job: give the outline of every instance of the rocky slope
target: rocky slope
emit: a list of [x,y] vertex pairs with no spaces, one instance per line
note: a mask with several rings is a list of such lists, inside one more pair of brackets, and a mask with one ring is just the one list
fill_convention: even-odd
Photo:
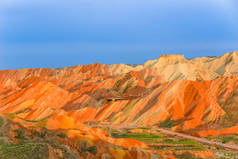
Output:
[[50,130],[65,129],[70,130],[67,136],[79,138],[78,140],[82,140],[82,133],[88,134],[93,140],[97,138],[105,142],[115,145],[125,147],[138,147],[144,149],[148,146],[136,140],[128,141],[125,139],[116,139],[109,137],[106,131],[94,127],[109,125],[114,126],[118,125],[123,126],[150,127],[164,127],[176,131],[203,137],[221,135],[231,135],[236,133],[238,129],[238,117],[236,113],[238,98],[238,52],[227,53],[220,57],[204,57],[192,59],[187,59],[180,55],[163,55],[158,59],[149,61],[142,65],[132,66],[122,64],[112,65],[95,64],[61,68],[55,69],[34,69],[6,70],[0,71],[0,114],[8,117],[26,127],[31,127],[33,121],[41,121],[37,124]]

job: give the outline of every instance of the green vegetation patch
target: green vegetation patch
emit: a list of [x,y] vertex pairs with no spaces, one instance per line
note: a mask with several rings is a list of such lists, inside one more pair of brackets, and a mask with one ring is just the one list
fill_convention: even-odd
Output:
[[173,145],[165,144],[163,145],[150,145],[150,147],[152,147],[157,150],[163,151],[165,150],[180,151],[187,151],[185,150],[194,151],[203,151],[206,149],[200,146],[194,145]]
[[88,153],[90,153],[94,155],[96,155],[98,151],[97,148],[97,146],[93,145],[95,146],[89,146],[88,148],[88,145],[86,141],[82,141],[84,142],[78,142],[79,147],[80,145],[80,149],[78,149],[78,150],[81,156],[86,157]]
[[48,158],[49,153],[47,145],[43,144],[22,143],[21,143],[17,144],[1,144],[0,147],[0,158],[3,159],[43,159]]
[[173,146],[174,144],[175,150],[198,150],[203,151],[207,149],[201,144],[194,140],[190,139],[184,139],[176,140],[170,139],[167,139],[163,140],[164,145],[165,144],[168,144]]
[[21,140],[26,140],[26,138],[25,131],[21,129],[15,129],[14,131],[16,135],[15,136],[16,139]]
[[8,118],[13,119],[17,116],[16,115],[15,113],[7,113],[5,114]]
[[199,143],[194,140],[188,139],[174,140],[170,139],[166,139],[162,141],[165,143],[173,144],[177,144],[192,145],[196,145]]
[[177,125],[177,122],[170,119],[166,119],[168,120],[163,121],[158,124],[159,127],[164,128],[171,128]]
[[4,124],[4,120],[0,115],[0,126],[1,128]]
[[62,132],[56,135],[61,138],[66,138],[68,136],[64,133]]
[[8,96],[6,96],[1,99],[4,100],[8,98]]
[[159,143],[162,145],[154,145],[150,146],[153,147],[158,150],[169,150],[182,151],[186,150],[199,151],[203,151],[207,149],[204,146],[197,142],[193,140],[189,139],[183,139],[177,140],[169,139],[165,139]]
[[160,136],[156,134],[150,133],[122,133],[118,131],[115,131],[111,133],[112,137],[117,138],[125,138],[134,139],[144,142],[153,143],[157,143],[159,140],[167,138],[168,137],[162,136]]
[[[48,146],[49,146],[62,152],[62,158],[78,159],[75,147],[71,147],[72,145],[68,142],[66,134],[60,131],[52,131],[45,128],[35,129],[37,130],[24,128],[18,126],[14,128],[15,124],[8,120],[3,117],[4,127],[0,127],[0,159],[45,159],[49,158],[49,151]],[[96,152],[95,147],[86,147],[86,152],[93,154]],[[42,120],[38,121],[28,121],[39,124]],[[13,135],[8,135],[13,132]],[[64,145],[63,141],[66,141]],[[79,150],[82,147],[78,147]],[[0,115],[0,120],[2,118]]]
[[35,123],[35,127],[40,128],[45,128],[47,124],[49,118],[54,115],[54,113],[46,117],[39,120],[23,120],[30,123]]
[[152,128],[146,127],[139,127],[138,129],[146,130],[150,130]]
[[[157,150],[168,150],[166,149],[178,151],[183,150],[203,151],[206,150],[206,147],[194,140],[188,139],[179,139],[175,137],[164,136],[156,134],[150,133],[139,133],[121,132],[116,130],[112,130],[111,135],[116,138],[124,138],[135,139],[148,144],[153,144],[149,146],[152,147]],[[161,145],[154,145],[153,143],[159,144]],[[148,128],[143,128],[142,126],[142,129],[146,129]]]
[[194,156],[194,155],[189,152],[185,152],[179,155],[175,154],[174,154],[176,158],[181,159],[201,159]]
[[210,137],[206,137],[206,139],[211,140],[213,140],[224,143],[228,143],[228,142],[232,141],[236,144],[238,144],[238,140],[237,135],[233,135],[231,136],[223,136],[225,137],[220,136]]

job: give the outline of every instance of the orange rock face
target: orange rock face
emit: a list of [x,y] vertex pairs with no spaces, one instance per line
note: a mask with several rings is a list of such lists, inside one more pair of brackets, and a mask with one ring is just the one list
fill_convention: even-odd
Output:
[[139,65],[134,67],[122,64],[116,65],[112,65],[94,64],[83,66],[78,65],[70,68],[50,69],[32,69],[10,70],[0,71],[0,115],[13,114],[18,118],[14,119],[19,122],[23,120],[27,121],[46,120],[45,126],[49,129],[72,129],[68,135],[72,137],[81,138],[83,133],[89,135],[88,138],[98,139],[124,147],[136,147],[147,148],[147,146],[139,141],[127,139],[119,140],[111,139],[106,132],[99,129],[86,126],[85,123],[94,123],[94,125],[106,125],[143,126],[147,127],[156,126],[160,126],[170,122],[170,128],[175,131],[179,131],[204,136],[208,136],[224,134],[233,134],[237,132],[237,128],[238,116],[234,114],[238,111],[238,77],[237,73],[238,63],[238,52],[229,53],[217,58],[207,57],[188,60],[179,55],[163,56],[159,59],[146,62],[144,65]]

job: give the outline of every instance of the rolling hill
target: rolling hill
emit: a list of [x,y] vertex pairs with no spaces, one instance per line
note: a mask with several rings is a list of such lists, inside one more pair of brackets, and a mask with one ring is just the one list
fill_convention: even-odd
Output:
[[[184,141],[180,137],[162,133],[156,130],[158,128],[225,143],[236,145],[236,134],[238,130],[238,52],[231,52],[218,57],[201,57],[193,59],[187,59],[180,55],[164,55],[157,59],[148,61],[142,65],[128,65],[122,64],[106,65],[98,63],[53,69],[32,69],[6,70],[0,71],[0,114],[4,121],[16,125],[26,132],[29,132],[26,140],[28,145],[35,142],[34,137],[39,141],[40,137],[36,135],[29,139],[33,131],[39,133],[45,130],[49,134],[57,132],[65,134],[62,140],[58,135],[52,137],[53,143],[62,143],[64,139],[66,143],[60,151],[45,140],[41,146],[47,152],[46,156],[39,156],[35,158],[68,158],[63,155],[67,152],[76,158],[170,158],[184,158],[188,155],[199,158],[215,158],[226,153],[236,156],[236,151],[218,147],[214,145],[206,145],[188,139]],[[11,138],[15,132],[9,129],[8,134],[9,141],[2,143],[10,145],[23,143]],[[0,159],[5,151],[0,144]],[[80,142],[82,147],[76,145]],[[85,141],[86,145],[82,146]],[[165,148],[169,150],[165,152]]]

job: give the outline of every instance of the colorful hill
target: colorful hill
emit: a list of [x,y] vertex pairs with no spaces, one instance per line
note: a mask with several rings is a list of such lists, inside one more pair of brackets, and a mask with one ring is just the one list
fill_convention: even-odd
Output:
[[[149,61],[142,65],[131,66],[123,64],[109,65],[98,64],[84,65],[54,69],[34,69],[6,70],[0,71],[0,115],[4,116],[16,124],[20,124],[25,129],[32,129],[42,131],[45,127],[48,132],[55,131],[61,131],[65,133],[70,143],[72,139],[83,142],[84,140],[91,146],[97,145],[97,154],[93,157],[98,158],[104,154],[106,158],[138,158],[173,157],[179,157],[180,151],[174,153],[175,149],[171,149],[171,153],[165,154],[158,147],[158,143],[163,141],[145,142],[139,138],[128,135],[133,132],[124,133],[121,137],[121,130],[139,131],[141,133],[147,133],[149,132],[139,128],[153,129],[158,127],[199,137],[223,137],[230,136],[234,137],[238,130],[238,118],[237,114],[238,108],[238,52],[232,52],[219,57],[204,57],[192,59],[187,59],[180,55],[163,55],[158,59]],[[208,157],[215,158],[217,151],[209,150],[206,146],[202,149],[197,150],[197,153],[189,149],[180,153],[190,153],[201,158]],[[204,151],[207,156],[199,156],[200,151]],[[181,141],[175,137],[167,137],[171,140]],[[111,131],[118,131],[115,138],[111,133]]]

